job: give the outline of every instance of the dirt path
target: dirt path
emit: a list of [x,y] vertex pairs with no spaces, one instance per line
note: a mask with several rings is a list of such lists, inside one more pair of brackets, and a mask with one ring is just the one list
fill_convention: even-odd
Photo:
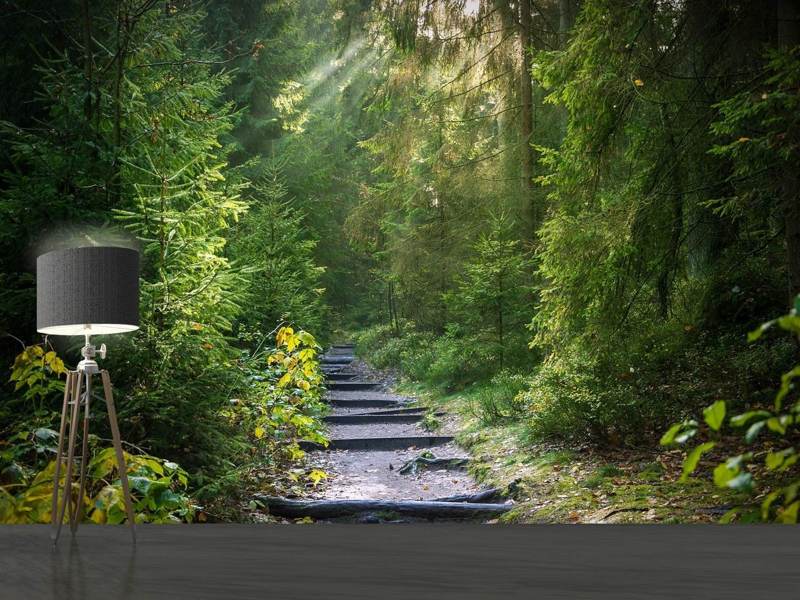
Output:
[[[476,493],[480,488],[464,470],[423,469],[414,474],[400,474],[400,467],[426,450],[437,457],[465,457],[467,453],[451,442],[427,448],[415,447],[387,450],[378,448],[367,450],[337,450],[318,452],[313,458],[330,474],[330,480],[313,497],[321,499],[357,498],[362,499],[427,500],[454,495]],[[358,414],[380,416],[381,410],[414,407],[414,399],[389,392],[391,380],[381,373],[373,371],[365,363],[354,359],[352,363],[340,366],[326,366],[326,370],[338,373],[338,380],[328,379],[329,398],[345,401],[372,400],[388,402],[386,407],[365,407],[357,408],[334,404],[331,416]],[[365,439],[407,437],[430,437],[451,435],[455,432],[445,430],[432,433],[423,428],[420,423],[369,422],[350,424],[329,423],[328,427],[331,440],[360,438]],[[348,383],[356,381],[373,384],[358,391],[337,390],[337,382]],[[348,356],[349,347],[330,350],[326,356]]]
[[[329,449],[307,446],[310,463],[328,473],[328,478],[303,500],[272,499],[270,510],[276,515],[283,509],[293,516],[300,514],[311,516],[342,512],[341,517],[369,522],[397,520],[400,513],[404,520],[455,518],[483,519],[500,514],[511,507],[500,497],[485,493],[467,472],[468,455],[452,441],[454,432],[446,428],[431,432],[423,427],[424,409],[416,407],[414,399],[391,392],[392,380],[387,374],[372,370],[363,362],[355,359],[352,346],[335,346],[322,357],[328,391],[326,399],[332,406],[331,414],[326,418],[331,442]],[[396,514],[374,515],[373,505],[379,501]]]

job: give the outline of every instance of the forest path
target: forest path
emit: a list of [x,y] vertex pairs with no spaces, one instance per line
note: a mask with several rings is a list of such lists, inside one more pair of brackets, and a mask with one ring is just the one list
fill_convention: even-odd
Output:
[[392,393],[390,379],[355,358],[351,344],[331,347],[321,360],[328,390],[326,397],[333,410],[326,419],[331,444],[325,449],[310,443],[304,444],[312,464],[328,473],[328,478],[305,500],[267,499],[272,514],[290,517],[342,518],[366,522],[430,519],[484,519],[499,515],[509,509],[497,490],[482,490],[466,470],[467,453],[455,444],[450,430],[429,432],[422,426],[426,409],[416,406],[413,398]]

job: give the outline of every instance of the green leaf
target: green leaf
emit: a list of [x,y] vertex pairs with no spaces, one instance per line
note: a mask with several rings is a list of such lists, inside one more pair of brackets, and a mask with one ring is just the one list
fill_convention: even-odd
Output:
[[750,491],[752,488],[752,475],[748,472],[742,472],[726,483],[727,487],[731,488],[738,491]]
[[792,418],[788,415],[782,415],[779,417],[773,417],[768,419],[766,423],[768,428],[772,431],[782,435],[786,434],[786,429],[787,425],[791,424]]
[[794,448],[787,448],[778,452],[767,452],[767,456],[764,459],[764,463],[769,470],[773,471],[782,467],[786,461],[786,459],[792,457],[794,459],[789,466],[797,462],[797,456],[794,452]]
[[765,410],[758,410],[754,411],[749,411],[735,416],[730,419],[730,424],[735,427],[739,427],[743,426],[747,423],[754,418],[758,417],[762,417],[764,418],[769,417],[773,414]]
[[769,493],[765,498],[762,503],[761,508],[761,514],[762,520],[766,521],[769,517],[770,509],[775,500],[781,495],[781,490],[776,490]]
[[798,520],[798,509],[800,509],[800,501],[795,501],[788,506],[783,509],[779,511],[778,517],[778,521],[782,523],[789,524],[796,524]]
[[679,481],[685,482],[696,469],[702,455],[715,447],[715,442],[706,442],[695,447],[687,456],[683,464],[683,471]]
[[748,429],[745,435],[745,440],[747,443],[751,443],[754,441],[766,424],[766,420],[762,420],[752,424]]
[[693,420],[687,420],[672,426],[662,437],[660,441],[661,445],[669,445],[675,443],[680,444],[685,442],[697,433],[697,422]]
[[685,430],[677,435],[674,441],[679,444],[683,444],[684,443],[696,435],[698,429],[694,428],[690,428]]
[[757,340],[762,336],[764,332],[771,328],[774,325],[775,321],[771,321],[764,323],[757,329],[748,333],[748,342],[753,342]]
[[734,507],[729,510],[721,517],[719,522],[722,524],[727,524],[732,522],[734,518],[738,516],[741,511],[741,507]]
[[715,468],[713,473],[715,485],[719,487],[727,487],[728,483],[737,475],[739,471],[738,466],[736,469],[732,469],[725,463],[721,463]]
[[726,405],[724,401],[719,400],[703,410],[704,420],[712,430],[717,431],[719,430],[724,421],[726,410]]
[[660,445],[665,446],[674,443],[675,437],[679,431],[681,431],[683,427],[683,423],[678,423],[671,426],[663,435],[660,440]]

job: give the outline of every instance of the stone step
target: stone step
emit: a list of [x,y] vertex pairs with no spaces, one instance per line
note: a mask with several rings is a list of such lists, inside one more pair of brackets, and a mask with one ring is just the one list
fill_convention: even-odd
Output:
[[303,441],[299,443],[300,447],[305,450],[394,450],[412,448],[428,448],[453,442],[453,436],[407,436],[405,437],[363,438],[348,438],[332,439],[327,447],[313,442]]
[[423,417],[423,413],[408,413],[406,414],[364,414],[332,415],[324,418],[325,422],[331,424],[404,424],[415,423],[421,421]]
[[344,365],[349,364],[354,361],[354,356],[350,355],[333,356],[325,355],[321,357],[320,361],[322,365]]
[[369,398],[356,398],[352,399],[334,398],[328,398],[324,399],[332,406],[339,407],[375,408],[382,408],[397,407],[401,405],[401,403],[393,399]]
[[[421,421],[424,417],[424,409],[396,409],[379,411],[336,415],[336,414],[324,417],[324,421],[331,424],[390,424],[394,423],[399,424],[415,423]],[[445,411],[434,412],[435,416],[440,417],[446,415]]]
[[392,400],[396,402],[407,403],[412,399],[405,396],[382,391],[370,390],[359,391],[347,390],[328,390],[324,397],[326,400],[339,399],[349,400],[364,399],[377,399]]
[[350,343],[343,343],[341,344],[334,344],[330,347],[333,349],[348,349],[352,350],[355,346],[354,344]]
[[325,373],[325,379],[331,381],[340,381],[353,379],[356,375],[355,373],[341,372],[341,370],[334,371]]
[[360,413],[349,413],[358,416],[369,416],[376,415],[374,416],[393,415],[420,414],[425,412],[427,408],[421,407],[408,407],[406,408],[397,408],[380,410],[359,412]]
[[379,391],[381,388],[381,384],[377,382],[335,380],[325,384],[329,391]]

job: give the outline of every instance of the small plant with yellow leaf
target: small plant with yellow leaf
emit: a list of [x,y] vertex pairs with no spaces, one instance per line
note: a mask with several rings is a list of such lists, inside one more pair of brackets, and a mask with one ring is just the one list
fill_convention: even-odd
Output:
[[[250,391],[232,407],[230,415],[239,426],[249,432],[257,465],[254,470],[262,474],[269,473],[270,485],[280,485],[279,474],[289,472],[283,467],[302,460],[305,455],[297,442],[305,440],[327,445],[327,440],[321,418],[328,408],[322,401],[323,379],[318,360],[319,346],[311,333],[283,326],[277,333],[274,348],[260,356],[253,357],[244,368],[249,371]],[[325,477],[325,473],[312,471],[306,478],[315,486]],[[298,484],[300,477],[287,477],[286,485]]]
[[16,358],[13,365],[10,381],[15,384],[14,391],[17,392],[23,389],[22,398],[33,403],[35,411],[43,408],[46,401],[55,395],[63,392],[64,382],[60,377],[67,372],[62,360],[57,356],[55,351],[46,351],[42,345],[32,345],[26,347]]

